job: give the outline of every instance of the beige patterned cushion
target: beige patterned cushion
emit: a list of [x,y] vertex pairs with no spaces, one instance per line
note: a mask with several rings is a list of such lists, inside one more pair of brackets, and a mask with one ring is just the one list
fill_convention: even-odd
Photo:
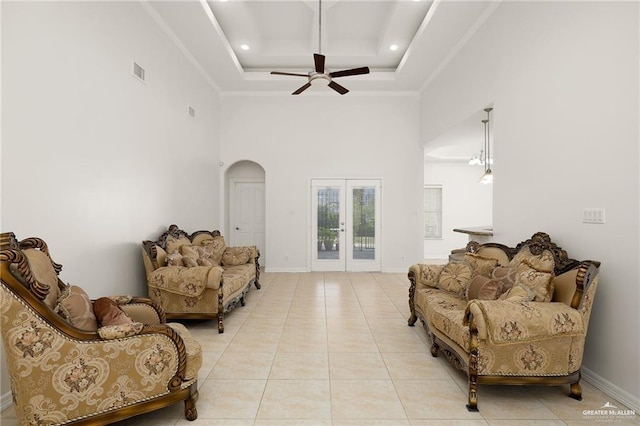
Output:
[[185,266],[183,260],[183,256],[178,252],[180,251],[176,251],[172,253],[167,255],[166,260],[166,265],[169,266]]
[[512,287],[502,294],[498,299],[511,301],[516,302],[524,302],[533,301],[535,297],[535,293],[530,288],[521,285],[517,285]]
[[225,291],[225,298],[232,295],[245,287],[255,279],[255,265],[251,264],[245,264],[241,265],[225,267],[222,278],[223,280],[223,287]]
[[439,276],[443,269],[445,265],[418,264],[414,264],[409,270],[413,270],[416,280],[416,284],[417,288],[430,287],[437,288]]
[[245,264],[249,261],[250,255],[250,251],[248,247],[229,247],[225,249],[222,258],[222,266],[235,266]]
[[32,275],[39,283],[49,285],[49,292],[44,301],[46,305],[53,309],[55,308],[59,296],[58,277],[52,265],[51,260],[45,253],[37,249],[26,249],[22,252],[27,258]]
[[484,257],[473,253],[466,253],[464,257],[465,262],[471,266],[472,276],[481,275],[487,277],[491,277],[491,273],[498,265],[498,260],[496,259]]
[[516,284],[528,287],[535,293],[534,301],[550,302],[553,294],[553,272],[539,271],[530,265],[526,259],[517,268],[517,273]]
[[443,269],[438,279],[438,287],[443,290],[462,296],[465,292],[471,278],[471,273],[472,273],[470,265],[464,262],[449,262]]
[[467,302],[452,293],[424,288],[416,292],[416,303],[426,305],[418,308],[422,311],[426,313],[428,322],[437,329],[446,335],[467,351],[469,351],[469,330],[468,326],[463,324],[463,319]]
[[479,299],[484,300],[496,300],[503,292],[503,283],[499,280],[488,278],[481,275],[476,275],[470,282],[466,294],[466,299],[469,300]]
[[[195,247],[191,245],[182,245],[179,249],[180,253],[183,257],[183,261],[184,263],[185,258],[189,258],[193,260],[195,262],[197,262],[197,260],[200,256],[199,252],[196,247]],[[187,265],[185,264],[185,266],[189,266]]]
[[98,327],[97,321],[93,311],[92,303],[89,297],[83,289],[75,285],[71,285],[65,289],[58,301],[56,311],[73,326],[86,331],[96,331]]
[[510,262],[508,266],[513,267],[517,267],[525,261],[532,267],[538,271],[545,272],[554,272],[555,263],[553,255],[549,250],[545,250],[539,255],[533,255],[528,246],[523,246]]
[[167,253],[172,253],[178,250],[183,245],[191,245],[191,243],[188,239],[184,237],[176,238],[172,236],[168,236],[166,240],[166,247],[165,249]]
[[202,242],[202,246],[206,253],[208,257],[212,259],[215,264],[220,265],[222,264],[222,257],[226,247],[225,242],[223,236],[217,236],[212,239],[204,240]]

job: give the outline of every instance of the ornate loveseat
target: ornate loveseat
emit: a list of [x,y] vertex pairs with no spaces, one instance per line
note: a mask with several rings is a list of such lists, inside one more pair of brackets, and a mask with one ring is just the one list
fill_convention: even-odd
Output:
[[223,315],[231,310],[239,303],[244,306],[244,298],[252,283],[259,290],[259,252],[255,246],[239,247],[227,247],[223,238],[219,231],[197,231],[190,235],[173,224],[155,241],[143,241],[143,257],[146,273],[149,297],[162,307],[168,318],[198,319],[217,318],[219,334],[224,332]]
[[18,241],[13,233],[2,233],[0,237],[0,265],[1,269],[0,306],[1,335],[18,423],[23,425],[82,424],[107,424],[184,401],[186,419],[197,419],[197,375],[202,363],[201,347],[181,324],[166,324],[162,310],[151,300],[126,296],[102,298],[92,302],[81,288],[63,283],[58,277],[62,267],[51,259],[46,243],[37,237]]
[[454,366],[468,374],[468,410],[477,411],[477,384],[524,384],[555,385],[570,384],[570,396],[581,400],[580,371],[586,334],[593,301],[598,282],[599,261],[579,261],[569,258],[566,252],[552,242],[547,234],[538,232],[513,248],[497,243],[479,244],[471,241],[467,246],[464,261],[438,265],[415,264],[409,268],[409,305],[411,313],[408,323],[411,327],[420,318],[432,343],[431,352],[434,357],[441,351]]

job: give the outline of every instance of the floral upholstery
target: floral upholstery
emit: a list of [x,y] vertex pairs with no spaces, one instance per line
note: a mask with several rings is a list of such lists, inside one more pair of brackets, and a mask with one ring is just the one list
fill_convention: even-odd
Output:
[[[131,303],[133,308],[129,312],[136,322],[130,324],[102,327],[95,331],[79,329],[41,301],[46,300],[49,289],[39,283],[32,270],[23,249],[36,244],[41,253],[49,259],[49,268],[56,276],[55,290],[67,287],[56,277],[61,267],[50,260],[46,244],[40,239],[32,238],[18,242],[12,233],[2,234],[3,245],[0,254],[2,277],[0,288],[0,328],[18,424],[63,424],[80,421],[97,424],[110,423],[181,401],[185,402],[185,416],[192,421],[197,417],[195,402],[197,398],[197,372],[202,364],[201,346],[191,337],[186,329],[164,324],[164,313],[148,299],[115,296],[113,300],[124,307]],[[156,318],[157,322],[143,324],[140,319]]]
[[167,318],[218,318],[219,333],[224,331],[223,320],[224,314],[232,309],[239,303],[244,305],[244,298],[252,283],[259,289],[259,252],[255,246],[239,247],[227,247],[223,236],[217,231],[198,231],[190,235],[172,224],[167,231],[161,235],[157,241],[143,241],[143,259],[147,276],[148,292],[149,297],[160,305],[166,313]]
[[[458,262],[441,265],[416,264],[409,268],[411,285],[409,290],[411,315],[408,325],[413,325],[418,318],[422,321],[432,341],[431,353],[435,355],[442,349],[455,366],[463,369],[469,377],[469,409],[477,409],[477,384],[521,384],[530,383],[553,384],[571,383],[571,397],[580,398],[580,372],[589,318],[598,281],[599,262],[593,261],[580,262],[569,258],[565,251],[553,244],[547,234],[537,233],[514,249],[496,243],[468,244],[464,262],[474,271],[470,275]],[[484,256],[491,252],[499,254],[493,259]]]
[[200,267],[195,267],[166,266],[157,269],[153,271],[148,278],[148,284],[149,288],[157,288],[167,292],[185,296],[199,298],[202,294],[205,288],[218,289],[220,285],[221,278],[223,271],[221,267],[208,267],[204,266]]

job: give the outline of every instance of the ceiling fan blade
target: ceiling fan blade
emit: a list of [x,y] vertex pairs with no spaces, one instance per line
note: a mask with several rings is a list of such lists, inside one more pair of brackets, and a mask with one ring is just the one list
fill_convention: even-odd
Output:
[[328,85],[328,86],[342,95],[343,95],[349,92],[349,90],[344,87],[333,81],[331,81]]
[[319,54],[314,54],[315,70],[317,72],[321,74],[323,74],[325,69],[325,55]]
[[295,73],[281,72],[275,71],[271,71],[270,75],[271,74],[274,75],[278,75],[295,76],[308,77],[308,74]]
[[311,83],[307,83],[292,93],[292,95],[298,95],[311,86]]
[[368,74],[370,71],[368,67],[359,67],[361,68],[356,68],[347,70],[332,72],[328,75],[332,78],[340,77],[357,75],[364,74]]

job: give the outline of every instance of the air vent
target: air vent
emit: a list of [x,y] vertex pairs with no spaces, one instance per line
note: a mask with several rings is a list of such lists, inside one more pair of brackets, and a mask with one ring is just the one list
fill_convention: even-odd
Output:
[[141,80],[141,81],[145,81],[145,71],[141,66],[134,62],[133,65],[133,70],[134,76]]
[[192,116],[190,117],[195,118],[195,109],[193,107],[189,106],[188,110],[189,116]]

